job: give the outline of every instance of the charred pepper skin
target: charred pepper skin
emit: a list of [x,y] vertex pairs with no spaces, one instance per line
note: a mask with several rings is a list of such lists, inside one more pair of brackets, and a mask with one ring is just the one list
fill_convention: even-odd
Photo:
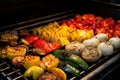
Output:
[[74,54],[71,55],[69,60],[75,62],[77,64],[84,70],[88,69],[88,64],[80,57]]
[[74,75],[78,75],[80,72],[78,69],[68,64],[66,64],[63,68],[63,69],[66,73]]
[[57,49],[61,48],[61,45],[58,43],[53,42],[53,43],[48,42],[42,39],[39,39],[33,43],[33,46],[36,48],[43,48],[41,49],[45,50],[46,54],[47,54]]
[[54,55],[60,59],[65,61],[69,61],[78,65],[80,65],[78,66],[84,70],[88,69],[88,65],[82,58],[77,55],[69,53],[68,53],[64,50],[55,50],[53,53]]
[[[73,63],[74,62],[60,60],[58,67],[65,71],[66,73],[74,76],[75,74],[76,76],[79,75],[80,72],[79,67],[77,64]],[[78,66],[77,68],[75,67]],[[72,64],[72,65],[71,66],[71,64]]]

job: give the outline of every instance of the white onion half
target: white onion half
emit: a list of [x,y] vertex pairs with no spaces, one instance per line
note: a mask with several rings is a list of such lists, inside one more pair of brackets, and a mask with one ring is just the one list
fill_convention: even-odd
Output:
[[89,38],[91,39],[87,39],[83,41],[83,43],[86,47],[91,46],[93,47],[97,47],[100,41],[96,38]]
[[112,46],[111,42],[107,41],[108,42],[102,42],[98,45],[97,50],[98,48],[101,52],[103,56],[108,56],[113,54],[114,50],[113,45]]
[[108,34],[102,33],[100,33],[98,34],[94,37],[100,40],[100,42],[105,41],[107,41],[109,39]]
[[101,51],[94,47],[86,47],[83,51],[81,55],[83,59],[89,62],[94,62],[98,61],[101,57],[102,56]]
[[71,42],[65,46],[65,49],[70,52],[73,53],[80,55],[84,49],[85,47],[83,44],[83,43],[76,41],[72,41],[74,42]]
[[112,43],[112,44],[115,49],[119,49],[120,47],[120,38],[118,37],[113,37],[108,40]]

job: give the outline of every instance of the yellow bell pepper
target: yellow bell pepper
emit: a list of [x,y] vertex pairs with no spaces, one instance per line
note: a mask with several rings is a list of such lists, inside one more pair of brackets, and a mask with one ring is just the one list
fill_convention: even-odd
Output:
[[87,30],[87,38],[91,38],[94,37],[94,31],[93,30],[89,30],[88,32]]
[[17,56],[25,56],[26,52],[27,48],[26,50],[26,47],[22,46],[18,46],[14,47],[7,46],[6,49],[7,56],[10,60],[11,59]]
[[58,66],[59,62],[59,59],[54,56],[53,54],[49,54],[44,57],[42,59],[40,63],[40,66],[46,70],[49,71],[53,68]]
[[58,68],[52,68],[51,71],[55,76],[56,74],[57,80],[67,80],[67,75],[66,74],[62,69]]
[[29,67],[26,71],[25,70],[24,77],[31,77],[35,80],[38,80],[41,75],[45,72],[43,68],[38,66],[33,66]]
[[59,44],[60,42],[61,46],[64,46],[68,44],[69,42],[69,40],[65,37],[59,37]]
[[26,55],[28,56],[25,56],[23,67],[24,65],[25,69],[27,69],[32,66],[38,66],[40,63],[40,57],[38,56]]

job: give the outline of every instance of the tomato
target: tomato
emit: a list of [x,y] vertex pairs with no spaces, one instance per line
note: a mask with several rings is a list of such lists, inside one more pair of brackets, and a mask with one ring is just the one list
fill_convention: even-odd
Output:
[[102,27],[106,27],[107,28],[115,25],[115,23],[114,19],[110,17],[111,18],[107,18],[102,21],[101,25]]
[[120,37],[120,30],[115,30],[114,35],[115,36],[116,36]]
[[73,23],[69,20],[69,21],[66,22],[66,25],[69,26]]
[[99,21],[104,19],[100,16],[97,16],[96,19],[96,21]]
[[75,21],[72,17],[69,21],[72,23],[72,22],[76,22]]
[[76,14],[78,15],[75,15],[75,21],[77,22],[81,22],[82,20],[82,16],[80,14]]
[[82,20],[82,16],[80,14],[76,14],[75,17],[75,19],[81,18]]
[[37,40],[39,39],[39,37],[33,34],[28,34],[25,38],[26,41],[30,44],[31,44]]
[[95,15],[93,14],[84,14],[82,17],[82,18],[84,21],[88,20],[95,21],[96,19]]
[[114,29],[110,29],[108,32],[111,34],[114,34]]
[[69,27],[76,28],[75,25],[71,24],[70,26],[69,24]]
[[99,31],[102,33],[106,33],[106,28],[102,27],[104,28],[100,28]]
[[79,23],[75,22],[73,22],[73,24],[75,27],[79,29],[80,28]]
[[116,30],[120,30],[120,24],[117,24],[115,27]]

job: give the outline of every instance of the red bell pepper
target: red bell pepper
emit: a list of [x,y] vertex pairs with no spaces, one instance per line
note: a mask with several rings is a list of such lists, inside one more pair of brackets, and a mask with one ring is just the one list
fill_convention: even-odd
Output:
[[59,43],[54,42],[52,43],[48,43],[50,47],[51,47],[53,51],[62,47],[61,46]]
[[33,43],[33,46],[36,48],[43,48],[41,49],[45,50],[46,53],[48,53],[52,51],[53,50],[49,47],[48,42],[44,41],[46,40],[40,39],[36,41]]
[[30,44],[31,44],[40,38],[38,37],[40,36],[37,36],[33,34],[28,34],[25,38],[26,41]]
[[41,49],[45,50],[46,54],[53,51],[54,50],[55,50],[61,47],[60,44],[56,43],[51,43],[46,41],[42,39],[39,39],[33,43],[33,46],[36,48],[43,48]]

